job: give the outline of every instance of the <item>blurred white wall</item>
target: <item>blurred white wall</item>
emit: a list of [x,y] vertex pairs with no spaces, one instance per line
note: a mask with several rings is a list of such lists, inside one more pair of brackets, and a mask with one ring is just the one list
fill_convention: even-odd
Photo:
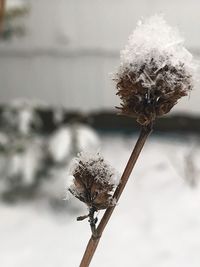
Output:
[[[178,26],[185,37],[187,47],[195,54],[196,59],[200,53],[200,22],[199,17],[200,1],[194,0],[139,0],[109,0],[105,1],[99,0],[57,0],[29,0],[31,7],[30,13],[23,19],[27,29],[27,33],[25,37],[6,42],[0,41],[0,76],[1,86],[0,97],[1,103],[17,97],[25,97],[43,100],[55,105],[62,105],[68,108],[84,110],[110,109],[119,102],[115,94],[114,87],[109,75],[119,64],[119,51],[125,44],[138,19],[160,12],[164,13],[167,20],[171,25]],[[185,112],[200,113],[199,101],[200,93],[198,85],[191,95],[189,102],[187,97],[176,107],[174,112],[180,111]]]

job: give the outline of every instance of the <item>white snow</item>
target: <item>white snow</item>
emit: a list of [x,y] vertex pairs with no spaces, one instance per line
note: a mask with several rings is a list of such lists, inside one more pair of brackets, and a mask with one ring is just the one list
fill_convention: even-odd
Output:
[[91,127],[81,124],[77,125],[75,130],[77,137],[77,146],[79,149],[79,151],[85,151],[85,150],[93,152],[97,150],[97,149],[100,145],[100,141],[96,132],[93,131]]
[[56,131],[50,139],[48,143],[48,149],[51,156],[55,162],[59,162],[63,161],[68,158],[71,152],[71,146],[72,138],[71,131],[70,127],[63,127]]
[[[116,186],[118,183],[118,175],[115,170],[104,158],[100,153],[93,153],[86,151],[84,151],[79,153],[77,157],[73,159],[70,165],[69,170],[69,176],[75,176],[76,170],[77,172],[77,167],[84,168],[86,168],[89,173],[93,176],[95,180],[103,184],[105,182]],[[73,185],[69,187],[74,191],[75,191],[75,195],[79,195],[79,190],[75,188]]]
[[19,176],[23,179],[22,180],[21,182],[25,185],[31,185],[35,182],[36,174],[40,166],[40,163],[42,159],[42,151],[41,142],[38,141],[40,140],[31,140],[27,146],[25,152],[21,153],[10,153],[4,160],[4,167],[1,168],[6,172],[6,177],[11,178]]
[[[196,69],[196,65],[193,61],[192,55],[184,46],[184,40],[181,36],[176,28],[173,28],[167,24],[162,15],[156,15],[142,21],[139,21],[136,28],[130,36],[128,42],[124,50],[121,51],[121,66],[120,71],[123,72],[124,68],[128,68],[136,73],[139,73],[137,79],[142,81],[145,86],[150,87],[155,83],[152,81],[148,74],[148,69],[152,69],[152,58],[156,66],[156,73],[166,65],[172,66],[177,68],[184,67],[186,71],[189,75],[193,75]],[[176,75],[171,75],[170,77],[166,77],[168,82],[173,85],[176,81]],[[147,71],[144,71],[140,74],[141,69],[144,65],[145,64]]]
[[[200,256],[199,252],[200,244],[200,187],[190,188],[180,176],[176,169],[182,168],[183,164],[182,159],[193,143],[192,139],[187,138],[181,139],[181,137],[164,139],[155,135],[150,137],[137,163],[133,173],[103,236],[90,267],[134,267],[200,267]],[[66,201],[67,213],[54,213],[38,198],[34,203],[9,205],[1,203],[0,208],[1,219],[0,224],[0,266],[5,267],[73,267],[78,266],[91,232],[87,220],[80,222],[76,222],[76,217],[87,212],[84,205],[72,211],[70,203]],[[130,155],[134,143],[136,139],[132,136],[128,137],[122,136],[108,136],[103,138],[101,154],[121,173]],[[73,205],[82,205],[77,200],[73,198]],[[200,154],[200,151],[196,145],[196,153]]]
[[71,155],[71,154],[75,152],[75,153],[83,151],[83,150],[96,151],[99,146],[100,142],[98,137],[97,135],[91,127],[80,124],[76,123],[78,124],[73,124],[68,126],[64,126],[57,130],[54,134],[50,139],[48,143],[48,149],[51,156],[55,162],[61,162],[67,160]]

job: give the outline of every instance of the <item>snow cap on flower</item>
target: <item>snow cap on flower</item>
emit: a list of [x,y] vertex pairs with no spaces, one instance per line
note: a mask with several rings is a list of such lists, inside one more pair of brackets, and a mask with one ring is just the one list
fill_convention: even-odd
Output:
[[193,86],[193,74],[195,67],[192,56],[183,46],[183,40],[178,31],[169,26],[161,15],[156,15],[138,23],[136,29],[130,37],[124,50],[121,51],[121,64],[119,69],[114,78],[117,84],[117,93],[122,101],[120,109],[122,114],[135,117],[140,124],[147,125],[154,121],[157,116],[161,116],[169,112],[172,108],[182,96],[186,96]]
[[70,185],[69,190],[73,195],[81,201],[85,203],[88,207],[97,210],[105,209],[111,205],[113,205],[113,197],[112,199],[113,192],[116,186],[116,175],[114,169],[101,157],[99,153],[95,154],[91,154],[84,152],[78,154],[78,157],[73,160],[69,172],[70,175],[73,176],[72,184]]

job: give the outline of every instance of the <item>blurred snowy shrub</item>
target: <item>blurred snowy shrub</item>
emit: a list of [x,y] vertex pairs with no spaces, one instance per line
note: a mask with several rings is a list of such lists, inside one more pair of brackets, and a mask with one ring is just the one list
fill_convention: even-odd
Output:
[[71,159],[71,155],[75,155],[79,152],[86,150],[87,151],[96,151],[99,145],[99,138],[98,138],[96,133],[89,127],[82,124],[74,123],[73,123],[68,126],[62,127],[55,132],[51,138],[50,138],[48,147],[50,156],[55,163],[57,162],[60,163],[64,162],[65,164],[66,160],[67,160]]
[[[0,149],[1,157],[0,169],[1,177],[1,193],[8,192],[8,197],[10,192],[22,193],[26,192],[28,194],[28,189],[36,187],[37,182],[36,178],[40,172],[41,164],[43,156],[43,142],[41,136],[37,135],[36,130],[41,123],[40,119],[36,111],[37,104],[23,100],[16,100],[4,105],[1,117]],[[14,193],[9,195],[14,196]]]
[[171,155],[169,157],[170,163],[180,178],[181,178],[185,181],[187,185],[193,188],[197,187],[200,181],[200,168],[199,164],[200,158],[200,138],[197,136],[192,135],[188,137],[186,141],[184,146],[183,144],[181,148]]
[[183,165],[183,177],[186,182],[189,186],[194,188],[194,187],[198,186],[200,179],[200,168],[199,164],[200,160],[200,141],[199,137],[196,137],[196,139],[193,135],[191,138],[191,144],[184,156],[183,159],[182,163]]
[[6,105],[3,109],[2,116],[3,130],[6,130],[7,133],[16,135],[17,133],[23,137],[32,134],[33,129],[38,127],[41,123],[41,121],[37,113],[36,114],[36,109],[39,105],[37,103],[31,102],[23,99],[19,99],[11,102]]
[[[69,161],[79,152],[86,149],[90,151],[96,151],[99,146],[99,139],[94,130],[87,126],[75,122],[67,125],[62,125],[62,117],[57,124],[57,128],[52,134],[44,135],[37,130],[44,126],[42,121],[37,111],[39,109],[44,109],[46,105],[31,102],[24,100],[19,100],[6,104],[3,108],[1,115],[0,144],[0,193],[5,198],[11,200],[24,197],[30,198],[34,196],[63,201],[65,194],[64,190],[66,182],[66,174]],[[57,113],[56,109],[51,108],[53,113]]]
[[97,150],[100,144],[99,138],[92,128],[82,124],[76,123],[72,123],[67,126],[61,126],[53,135],[49,137],[47,148],[48,154],[48,158],[51,163],[51,167],[47,168],[49,171],[48,176],[51,177],[51,182],[48,182],[48,180],[43,180],[40,188],[40,192],[43,192],[43,195],[48,195],[51,199],[58,200],[60,199],[62,201],[66,194],[65,190],[68,165],[72,158],[80,152],[85,150],[93,152]]

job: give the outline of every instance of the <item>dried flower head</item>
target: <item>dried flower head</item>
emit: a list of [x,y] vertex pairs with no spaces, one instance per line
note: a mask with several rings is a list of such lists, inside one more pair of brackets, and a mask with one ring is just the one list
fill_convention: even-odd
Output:
[[116,187],[115,174],[114,170],[110,166],[98,153],[93,155],[86,153],[78,153],[78,157],[73,161],[70,169],[70,173],[73,177],[72,185],[69,187],[69,191],[77,198],[88,206],[89,209],[93,209],[93,211],[97,211],[102,209],[106,209],[108,207],[114,202],[112,197],[114,188]]
[[156,117],[161,116],[169,112],[172,108],[182,96],[186,96],[193,86],[192,74],[195,67],[193,62],[192,55],[183,47],[183,40],[176,30],[167,25],[162,16],[157,15],[148,19],[143,22],[139,22],[134,32],[129,38],[128,44],[121,53],[121,65],[114,79],[117,84],[117,93],[122,101],[120,109],[122,114],[135,117],[140,124],[147,125],[154,121]]

